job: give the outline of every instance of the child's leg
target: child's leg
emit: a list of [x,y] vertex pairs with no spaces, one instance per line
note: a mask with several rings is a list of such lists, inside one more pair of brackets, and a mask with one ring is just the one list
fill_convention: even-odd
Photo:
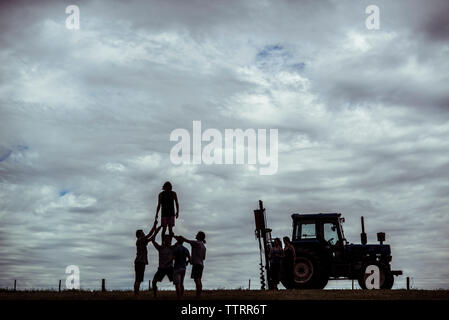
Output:
[[202,284],[201,279],[195,279],[194,282],[195,280],[196,288],[196,295],[198,298],[201,294],[202,290]]
[[180,285],[178,284],[175,285],[176,291],[177,299],[180,299],[181,294],[180,291]]
[[157,280],[154,278],[153,277],[152,286],[154,297],[158,296],[157,295]]
[[168,218],[167,224],[168,224],[169,229],[169,233],[172,237],[174,235],[173,230],[173,228],[175,224],[175,216],[171,216],[173,217]]
[[179,280],[179,295],[178,299],[182,299],[184,294],[184,283],[185,271],[184,269],[181,273],[180,271],[178,282]]
[[135,281],[134,286],[134,294],[137,295],[138,295],[140,287],[140,282]]
[[166,232],[166,228],[168,227],[164,226],[162,227],[161,240],[164,241],[165,236]]

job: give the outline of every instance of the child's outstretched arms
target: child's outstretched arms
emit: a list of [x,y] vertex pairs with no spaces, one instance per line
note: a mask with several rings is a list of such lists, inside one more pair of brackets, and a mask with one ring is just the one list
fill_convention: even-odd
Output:
[[157,217],[156,217],[153,225],[147,236],[147,238],[151,237],[155,231],[156,229],[157,224],[158,222]]
[[184,243],[185,242],[190,244],[195,241],[193,240],[186,239],[184,236],[178,236],[183,239]]
[[[156,236],[162,227],[160,226],[158,227],[157,227],[154,233],[149,239],[149,241],[153,242],[153,245],[154,243],[156,247],[156,243],[154,241],[156,237]],[[155,226],[157,223],[157,219],[155,222]]]

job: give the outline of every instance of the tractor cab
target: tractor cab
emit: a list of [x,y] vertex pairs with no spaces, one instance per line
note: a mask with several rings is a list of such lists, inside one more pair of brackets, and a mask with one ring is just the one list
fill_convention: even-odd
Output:
[[293,228],[292,240],[298,243],[305,242],[309,243],[313,242],[317,242],[330,248],[338,247],[346,244],[346,241],[341,223],[344,222],[344,218],[341,218],[341,213],[321,213],[317,214],[292,214]]
[[314,251],[321,259],[326,264],[330,266],[326,272],[328,277],[336,277],[339,275],[349,275],[350,271],[350,265],[345,257],[345,249],[347,244],[342,227],[342,222],[344,222],[344,218],[342,218],[340,213],[320,213],[316,214],[292,214],[293,226],[292,242],[297,250],[301,250],[305,249]]

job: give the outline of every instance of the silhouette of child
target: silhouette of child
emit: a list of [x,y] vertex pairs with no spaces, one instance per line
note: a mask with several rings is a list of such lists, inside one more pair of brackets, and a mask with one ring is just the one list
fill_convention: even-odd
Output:
[[135,273],[134,294],[138,295],[139,293],[141,281],[142,283],[144,279],[144,274],[146,265],[148,265],[148,259],[147,246],[149,242],[153,241],[160,229],[160,227],[156,228],[157,224],[157,220],[155,220],[152,228],[146,236],[142,229],[136,230],[136,257],[134,261]]
[[[171,183],[167,180],[162,187],[163,191],[159,193],[158,198],[158,203],[156,211],[156,219],[158,219],[158,215],[160,208],[162,217],[161,222],[162,230],[161,239],[164,239],[166,231],[168,225],[170,235],[173,236],[173,228],[175,224],[175,217],[178,218],[179,216],[179,205],[177,196],[176,192],[172,191],[172,187]],[[176,211],[175,213],[174,206],[176,204]]]

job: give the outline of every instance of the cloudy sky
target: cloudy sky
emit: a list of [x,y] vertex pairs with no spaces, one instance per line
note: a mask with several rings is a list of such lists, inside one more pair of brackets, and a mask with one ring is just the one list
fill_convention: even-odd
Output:
[[[291,235],[291,212],[340,212],[346,217],[345,232],[350,242],[359,242],[359,216],[365,216],[369,242],[376,242],[376,232],[384,231],[393,250],[393,268],[403,270],[417,288],[449,288],[449,32],[449,3],[445,1],[258,1],[2,1],[0,9],[0,287],[11,287],[15,278],[19,288],[56,288],[68,265],[79,265],[82,288],[99,288],[101,278],[106,278],[108,288],[126,289],[132,287],[136,228],[148,229],[154,216],[157,196],[164,181],[171,180],[180,200],[180,215],[175,231],[192,238],[199,229],[206,231],[208,252],[204,281],[205,288],[234,288],[246,286],[251,277],[253,287],[258,287],[258,246],[254,236],[253,210],[262,198],[274,236]],[[170,133],[179,127],[192,131],[193,120],[200,120],[204,129],[279,129],[278,169],[276,175],[262,175],[250,165],[174,165],[170,160]],[[67,30],[65,8],[73,3],[80,7],[80,30]],[[380,30],[367,30],[365,8],[372,3],[380,8]],[[150,263],[145,280],[151,279],[157,265],[156,251],[150,246]],[[398,278],[396,287],[405,287],[405,277]],[[328,287],[343,287],[349,284],[340,281]],[[165,279],[163,288],[173,288]]]

